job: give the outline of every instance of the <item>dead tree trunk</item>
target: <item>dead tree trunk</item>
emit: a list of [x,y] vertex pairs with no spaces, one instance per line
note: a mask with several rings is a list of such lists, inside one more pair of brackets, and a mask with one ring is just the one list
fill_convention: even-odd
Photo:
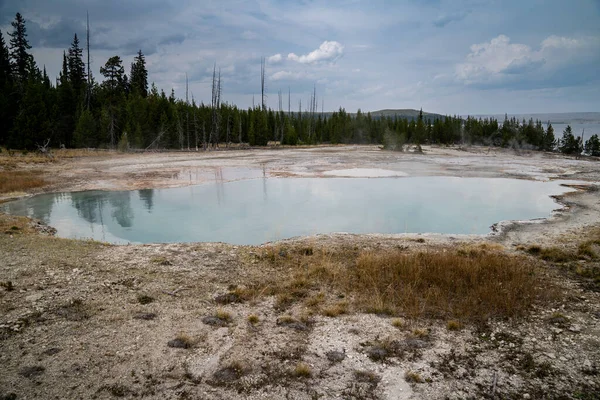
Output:
[[43,145],[36,144],[37,147],[39,152],[45,156],[49,158],[53,158],[53,156],[50,151],[49,145],[50,141],[50,139],[49,137]]

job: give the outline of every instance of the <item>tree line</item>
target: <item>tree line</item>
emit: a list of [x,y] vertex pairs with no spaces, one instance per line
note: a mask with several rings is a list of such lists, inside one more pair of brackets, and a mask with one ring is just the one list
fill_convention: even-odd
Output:
[[[0,146],[16,149],[33,149],[49,139],[52,147],[78,147],[134,149],[207,149],[234,143],[263,146],[272,140],[286,145],[327,143],[364,144],[380,144],[389,149],[403,150],[405,145],[438,144],[480,144],[493,146],[522,148],[578,154],[584,150],[591,155],[600,155],[600,142],[595,134],[584,144],[582,138],[574,136],[570,127],[565,130],[561,139],[556,140],[551,123],[545,129],[541,121],[521,121],[506,117],[501,124],[497,119],[450,116],[425,118],[422,112],[415,118],[373,116],[359,111],[353,115],[342,108],[330,114],[316,112],[316,90],[307,109],[282,110],[280,92],[279,109],[275,111],[263,104],[246,109],[221,101],[221,79],[215,66],[213,77],[213,94],[211,104],[198,103],[193,99],[177,99],[172,88],[168,96],[153,83],[149,84],[145,56],[140,49],[127,74],[121,58],[117,55],[109,58],[99,71],[104,80],[98,83],[83,58],[84,50],[76,33],[70,48],[64,51],[61,72],[54,82],[49,78],[44,67],[40,70],[32,56],[24,17],[17,12],[7,44],[0,31]],[[262,65],[261,84],[264,93],[264,65]]]

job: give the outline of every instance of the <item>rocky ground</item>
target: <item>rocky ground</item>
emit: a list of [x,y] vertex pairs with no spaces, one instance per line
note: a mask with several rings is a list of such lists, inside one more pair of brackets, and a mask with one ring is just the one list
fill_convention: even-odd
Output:
[[[51,230],[23,218],[0,215],[0,399],[68,398],[249,399],[467,399],[471,398],[600,399],[600,261],[600,197],[593,184],[560,199],[568,207],[544,222],[508,224],[498,233],[482,236],[422,235],[322,235],[251,247],[207,243],[114,246],[96,242],[53,238]],[[425,154],[385,153],[374,147],[350,147],[124,155],[102,155],[43,164],[48,186],[40,190],[124,189],[177,186],[214,180],[216,170],[226,180],[250,178],[259,173],[271,176],[326,176],[326,171],[356,168],[386,169],[411,176],[442,175],[600,181],[597,161],[572,159],[541,153],[522,154],[478,148],[465,149],[425,148]],[[365,313],[350,293],[330,288],[308,288],[317,295],[282,303],[282,294],[270,293],[267,282],[285,281],[313,259],[329,254],[349,254],[345,266],[351,269],[354,255],[363,252],[453,251],[479,245],[534,263],[540,272],[540,283],[554,295],[534,303],[525,316],[474,321],[449,318],[413,318],[400,312],[396,315]],[[19,168],[41,168],[25,164]]]

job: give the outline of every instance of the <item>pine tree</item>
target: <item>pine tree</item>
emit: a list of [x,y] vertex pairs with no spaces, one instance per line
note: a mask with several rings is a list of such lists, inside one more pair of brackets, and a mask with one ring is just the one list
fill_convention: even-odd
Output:
[[543,135],[542,145],[541,146],[542,150],[547,151],[552,151],[554,150],[556,146],[556,142],[554,134],[554,130],[551,124],[549,123],[547,128],[544,134]]
[[33,57],[28,52],[31,47],[27,39],[25,21],[21,14],[17,13],[14,20],[11,24],[13,28],[13,32],[9,34],[10,38],[10,56],[14,75],[20,83],[24,83],[31,72],[31,68]]
[[131,89],[132,93],[136,93],[145,98],[147,97],[148,91],[148,72],[146,68],[146,63],[145,58],[141,50],[139,50],[137,55],[131,65],[130,80]]
[[563,136],[560,142],[559,150],[563,153],[568,154],[580,154],[583,149],[582,141],[581,137],[575,138],[572,132],[572,128],[568,125],[563,132]]
[[13,101],[11,96],[12,90],[12,77],[9,52],[1,32],[0,30],[0,145],[5,144],[8,137],[8,133],[11,129],[14,116],[16,112],[16,101]]
[[298,138],[294,127],[291,121],[291,118],[287,117],[285,121],[284,139],[283,144],[292,145],[296,145],[298,140]]
[[96,122],[92,114],[89,110],[83,110],[79,118],[74,134],[74,140],[77,147],[85,147],[96,146],[95,139],[97,135],[97,129]]
[[16,148],[35,149],[37,144],[41,144],[45,140],[51,137],[49,129],[50,121],[49,115],[44,97],[44,88],[42,83],[38,80],[30,79],[25,85],[21,101],[19,113],[15,120],[12,134],[9,143],[11,147]]
[[77,121],[76,116],[77,102],[70,79],[67,54],[63,52],[63,63],[61,72],[60,72],[57,84],[57,99],[59,110],[56,123],[58,136],[58,144],[62,144],[69,148],[75,145],[73,136]]
[[113,56],[106,62],[105,66],[100,68],[100,72],[106,79],[103,83],[104,87],[110,91],[114,93],[119,92],[125,92],[127,81],[122,64],[122,59],[118,56]]
[[86,78],[85,65],[83,59],[83,49],[79,47],[79,41],[77,35],[75,33],[71,47],[68,51],[68,74],[70,82],[77,100],[78,106],[81,101],[82,103],[85,94],[86,84]]
[[423,114],[422,109],[421,109],[418,116],[414,135],[413,140],[416,145],[419,146],[423,143],[426,133],[425,126],[423,118]]
[[586,153],[592,156],[600,156],[600,140],[597,134],[593,134],[588,140],[585,145],[585,149]]
[[7,83],[11,81],[12,75],[11,76],[10,54],[5,42],[1,30],[0,32],[0,88],[5,88]]

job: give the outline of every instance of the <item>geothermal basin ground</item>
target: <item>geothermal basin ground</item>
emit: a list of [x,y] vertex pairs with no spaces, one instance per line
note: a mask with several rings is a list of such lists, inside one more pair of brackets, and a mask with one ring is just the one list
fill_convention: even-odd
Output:
[[511,178],[534,182],[562,181],[571,186],[555,197],[557,210],[544,220],[503,222],[486,234],[317,234],[250,246],[208,242],[135,245],[114,245],[98,241],[57,238],[51,228],[31,218],[0,214],[0,398],[76,398],[335,399],[597,398],[600,389],[600,170],[597,158],[573,159],[556,154],[477,147],[424,147],[424,153],[384,151],[374,146],[325,146],[319,147],[122,154],[96,151],[55,151],[54,158],[0,153],[0,177],[36,183],[10,186],[0,197],[6,201],[39,193],[140,190],[273,178],[407,178],[424,177]]

